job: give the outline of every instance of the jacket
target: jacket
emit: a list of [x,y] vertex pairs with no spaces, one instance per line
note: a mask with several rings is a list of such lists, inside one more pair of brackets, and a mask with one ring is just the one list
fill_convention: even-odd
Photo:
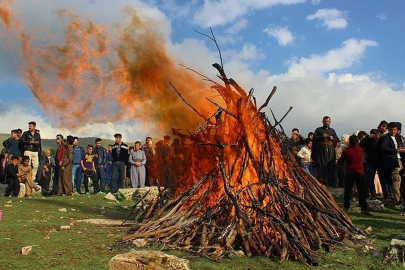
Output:
[[107,150],[103,147],[102,146],[98,148],[93,148],[92,154],[97,154],[98,156],[98,158],[94,158],[96,159],[94,161],[96,166],[104,166],[107,162]]
[[[119,143],[115,143],[112,147],[112,155],[113,163],[118,162],[118,161],[126,163],[128,161],[129,157],[129,150],[128,145],[122,142],[121,145],[117,144]],[[120,149],[119,154],[118,154],[117,150],[120,146]]]
[[[25,151],[38,152],[41,150],[41,139],[40,135],[36,130],[34,134],[33,135],[30,131],[26,131],[22,134],[21,141],[22,143]],[[35,141],[40,142],[37,144],[30,144],[31,141]]]
[[[396,168],[400,166],[399,163],[398,152],[392,139],[390,135],[391,134],[388,134],[381,137],[381,151],[383,159],[383,164],[385,169],[392,169]],[[397,143],[397,147],[403,147],[403,144],[400,136],[396,136],[395,139]]]

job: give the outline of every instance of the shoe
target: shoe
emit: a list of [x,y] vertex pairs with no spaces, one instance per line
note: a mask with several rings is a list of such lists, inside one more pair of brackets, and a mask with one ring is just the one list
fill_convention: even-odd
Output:
[[35,185],[37,186],[34,186],[35,191],[37,191],[37,192],[41,190],[41,187],[39,185]]
[[401,203],[402,204],[398,204],[394,206],[396,209],[400,210],[405,208],[403,204]]
[[369,199],[374,201],[375,199],[376,201],[376,196],[371,196]]
[[362,213],[360,214],[368,216],[372,216],[373,215],[369,212],[365,210],[364,210],[360,212]]
[[86,192],[85,195],[90,195],[90,193],[88,192]]
[[27,195],[26,198],[30,199],[34,199],[33,198],[31,195]]
[[99,191],[98,194],[105,194],[105,192],[103,191]]

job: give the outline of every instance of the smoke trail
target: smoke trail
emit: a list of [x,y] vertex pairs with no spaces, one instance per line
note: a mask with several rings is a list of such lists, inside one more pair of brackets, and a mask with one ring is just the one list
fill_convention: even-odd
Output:
[[42,37],[45,33],[32,32],[24,28],[12,8],[12,0],[0,6],[0,18],[8,38],[14,35],[20,44],[23,62],[19,66],[23,79],[45,112],[58,127],[74,128],[89,123],[115,122],[122,120],[135,119],[155,124],[161,130],[166,132],[172,127],[189,127],[198,122],[196,116],[181,100],[169,84],[169,80],[180,90],[188,101],[206,116],[212,109],[202,97],[215,94],[201,79],[178,65],[180,61],[172,59],[166,50],[164,37],[153,27],[153,22],[141,15],[139,11],[127,8],[124,13],[129,20],[128,25],[101,25],[85,19],[67,10],[58,10],[57,14],[64,24],[62,41],[56,42],[51,34],[46,34],[47,38],[45,45]]

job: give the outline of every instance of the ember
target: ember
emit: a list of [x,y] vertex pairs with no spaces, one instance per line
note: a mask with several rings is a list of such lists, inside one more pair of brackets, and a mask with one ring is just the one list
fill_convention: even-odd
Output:
[[[223,99],[225,106],[216,105],[217,109],[194,134],[183,134],[173,128],[173,133],[183,139],[187,139],[191,144],[187,149],[188,163],[184,168],[181,178],[174,179],[177,184],[173,197],[169,198],[164,193],[145,210],[137,213],[135,226],[123,237],[124,241],[143,238],[153,243],[158,241],[171,248],[187,251],[213,259],[222,257],[226,253],[241,249],[248,255],[279,256],[281,260],[293,259],[313,265],[317,264],[315,250],[322,248],[329,250],[338,242],[358,231],[349,218],[336,204],[327,189],[289,158],[290,153],[283,141],[286,135],[275,127],[280,123],[272,125],[262,110],[276,91],[275,87],[264,105],[258,108],[252,90],[248,94],[232,79],[227,78],[222,65],[214,64],[220,75],[223,84],[213,82],[213,87]],[[173,84],[176,92],[182,97]],[[185,101],[188,106],[193,106]]]

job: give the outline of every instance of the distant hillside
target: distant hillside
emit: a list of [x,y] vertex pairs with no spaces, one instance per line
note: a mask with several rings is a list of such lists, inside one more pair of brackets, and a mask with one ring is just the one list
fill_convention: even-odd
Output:
[[[47,149],[55,150],[57,147],[56,140],[54,139],[42,139],[42,146],[43,150],[49,150]],[[96,137],[88,137],[84,138],[79,138],[79,145],[83,147],[84,148],[86,148],[88,144],[92,144],[94,147]],[[115,142],[114,140],[108,139],[102,139],[102,144],[106,149],[108,145],[109,144],[114,144]],[[0,138],[1,148],[3,148],[2,143],[5,140],[11,136],[8,134],[0,133]]]

